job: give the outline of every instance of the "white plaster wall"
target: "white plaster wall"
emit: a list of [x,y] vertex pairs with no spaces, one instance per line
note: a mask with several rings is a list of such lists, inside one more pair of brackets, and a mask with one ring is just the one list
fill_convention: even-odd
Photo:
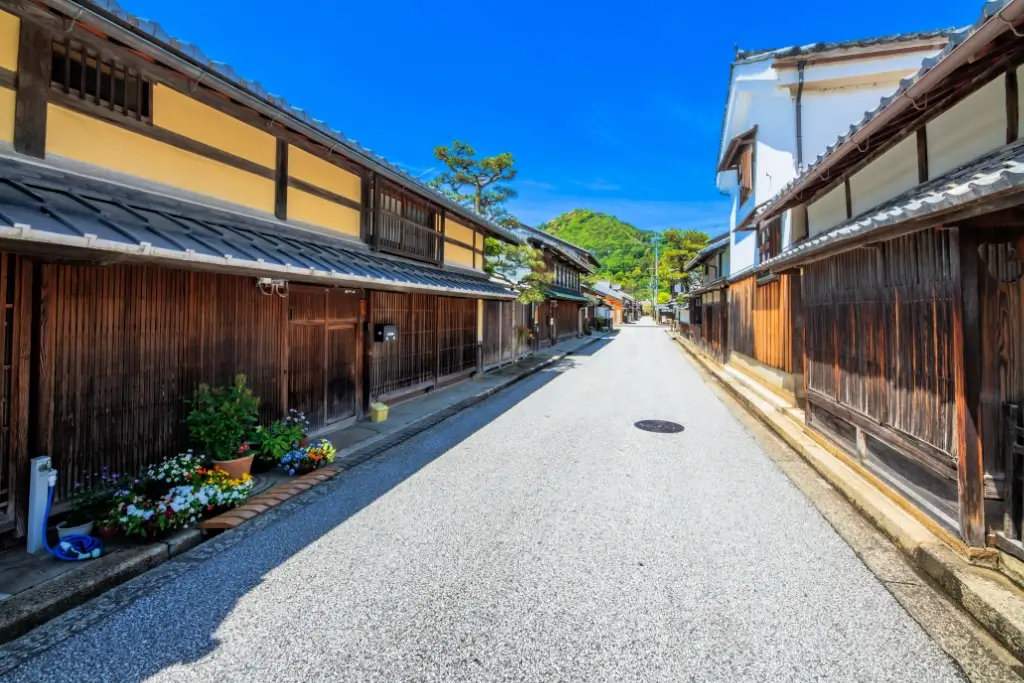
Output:
[[805,168],[814,163],[819,155],[823,154],[828,146],[834,145],[840,135],[847,133],[852,126],[861,120],[866,112],[877,107],[881,99],[894,91],[896,85],[887,85],[882,87],[861,87],[805,92],[803,99],[803,157]]
[[814,236],[834,227],[846,219],[845,185],[841,184],[808,207],[809,235]]
[[1005,82],[1003,78],[996,79],[926,125],[927,137],[929,178],[936,178],[1006,144]]
[[918,184],[917,142],[916,135],[911,135],[850,178],[852,213],[857,216],[910,189]]
[[[811,63],[805,68],[804,77],[805,87],[813,88],[822,85],[830,86],[846,82],[850,84],[857,83],[863,84],[873,82],[880,86],[888,84],[892,91],[896,89],[899,79],[917,72],[921,67],[924,59],[936,53],[938,49],[929,47],[916,51],[881,57],[855,59],[817,64]],[[798,70],[794,67],[781,69],[779,81],[782,85],[795,86],[798,81]]]
[[746,231],[732,232],[730,238],[730,274],[738,273],[754,265],[756,257],[756,232],[748,230]]

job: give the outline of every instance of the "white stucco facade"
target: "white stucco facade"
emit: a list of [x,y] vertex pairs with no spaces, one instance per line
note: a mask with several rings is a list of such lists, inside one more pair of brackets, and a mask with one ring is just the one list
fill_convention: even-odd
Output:
[[[745,226],[756,208],[774,197],[798,175],[797,103],[800,75],[799,62],[804,62],[802,91],[800,95],[801,137],[799,144],[805,169],[855,123],[898,87],[899,80],[919,70],[922,60],[938,52],[944,40],[929,40],[896,42],[897,47],[886,41],[870,48],[858,47],[796,55],[780,51],[742,57],[733,64],[719,155],[720,164],[733,139],[756,128],[753,144],[752,193],[741,206],[737,169],[718,172],[717,187],[732,198],[730,221],[730,262],[732,275],[743,271],[757,264],[758,253],[756,232],[736,229]],[[847,217],[845,190],[810,208],[806,227],[801,215],[796,222],[797,238],[818,233]],[[793,244],[794,218],[787,213],[782,220],[782,249]],[[857,180],[867,198],[888,191],[866,177]],[[895,165],[896,184],[904,186],[909,179],[902,165]],[[916,160],[912,169],[916,181]]]

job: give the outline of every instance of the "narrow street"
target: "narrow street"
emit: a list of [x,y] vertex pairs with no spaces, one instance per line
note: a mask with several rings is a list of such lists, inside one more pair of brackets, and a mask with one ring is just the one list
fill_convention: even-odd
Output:
[[[179,576],[147,589],[149,574],[58,621],[66,625],[96,609],[110,609],[110,615],[36,655],[8,677],[15,681],[539,681],[961,681],[961,674],[772,462],[661,329],[640,323],[522,382],[333,481],[314,503],[212,556],[206,545],[160,568]],[[673,420],[686,426],[681,434],[650,434],[632,426],[641,419]]]

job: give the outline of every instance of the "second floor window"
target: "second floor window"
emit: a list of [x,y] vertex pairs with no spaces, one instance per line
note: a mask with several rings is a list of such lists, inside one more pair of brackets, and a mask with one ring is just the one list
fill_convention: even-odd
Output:
[[151,118],[152,96],[152,84],[137,72],[100,53],[75,41],[54,41],[51,63],[51,87],[82,100],[148,122]]
[[740,205],[745,204],[753,191],[754,187],[753,170],[753,145],[747,145],[741,154],[737,171],[738,177],[740,200]]
[[776,217],[761,226],[758,230],[758,235],[759,263],[762,263],[778,255],[781,251],[781,243],[782,239],[781,230],[781,217]]
[[425,202],[414,196],[407,194],[397,187],[381,181],[379,196],[379,224],[371,226],[371,240],[382,250],[417,259],[437,263],[441,263],[441,233],[439,228],[440,214]]

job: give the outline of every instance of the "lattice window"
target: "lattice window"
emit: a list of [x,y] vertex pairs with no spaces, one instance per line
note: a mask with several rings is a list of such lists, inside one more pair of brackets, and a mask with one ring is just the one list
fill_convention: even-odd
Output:
[[759,263],[762,263],[778,255],[781,251],[782,234],[781,225],[781,217],[776,217],[761,226],[758,231]]
[[51,67],[51,86],[81,100],[143,120],[152,120],[152,84],[138,72],[123,65],[113,58],[78,42],[54,40]]

